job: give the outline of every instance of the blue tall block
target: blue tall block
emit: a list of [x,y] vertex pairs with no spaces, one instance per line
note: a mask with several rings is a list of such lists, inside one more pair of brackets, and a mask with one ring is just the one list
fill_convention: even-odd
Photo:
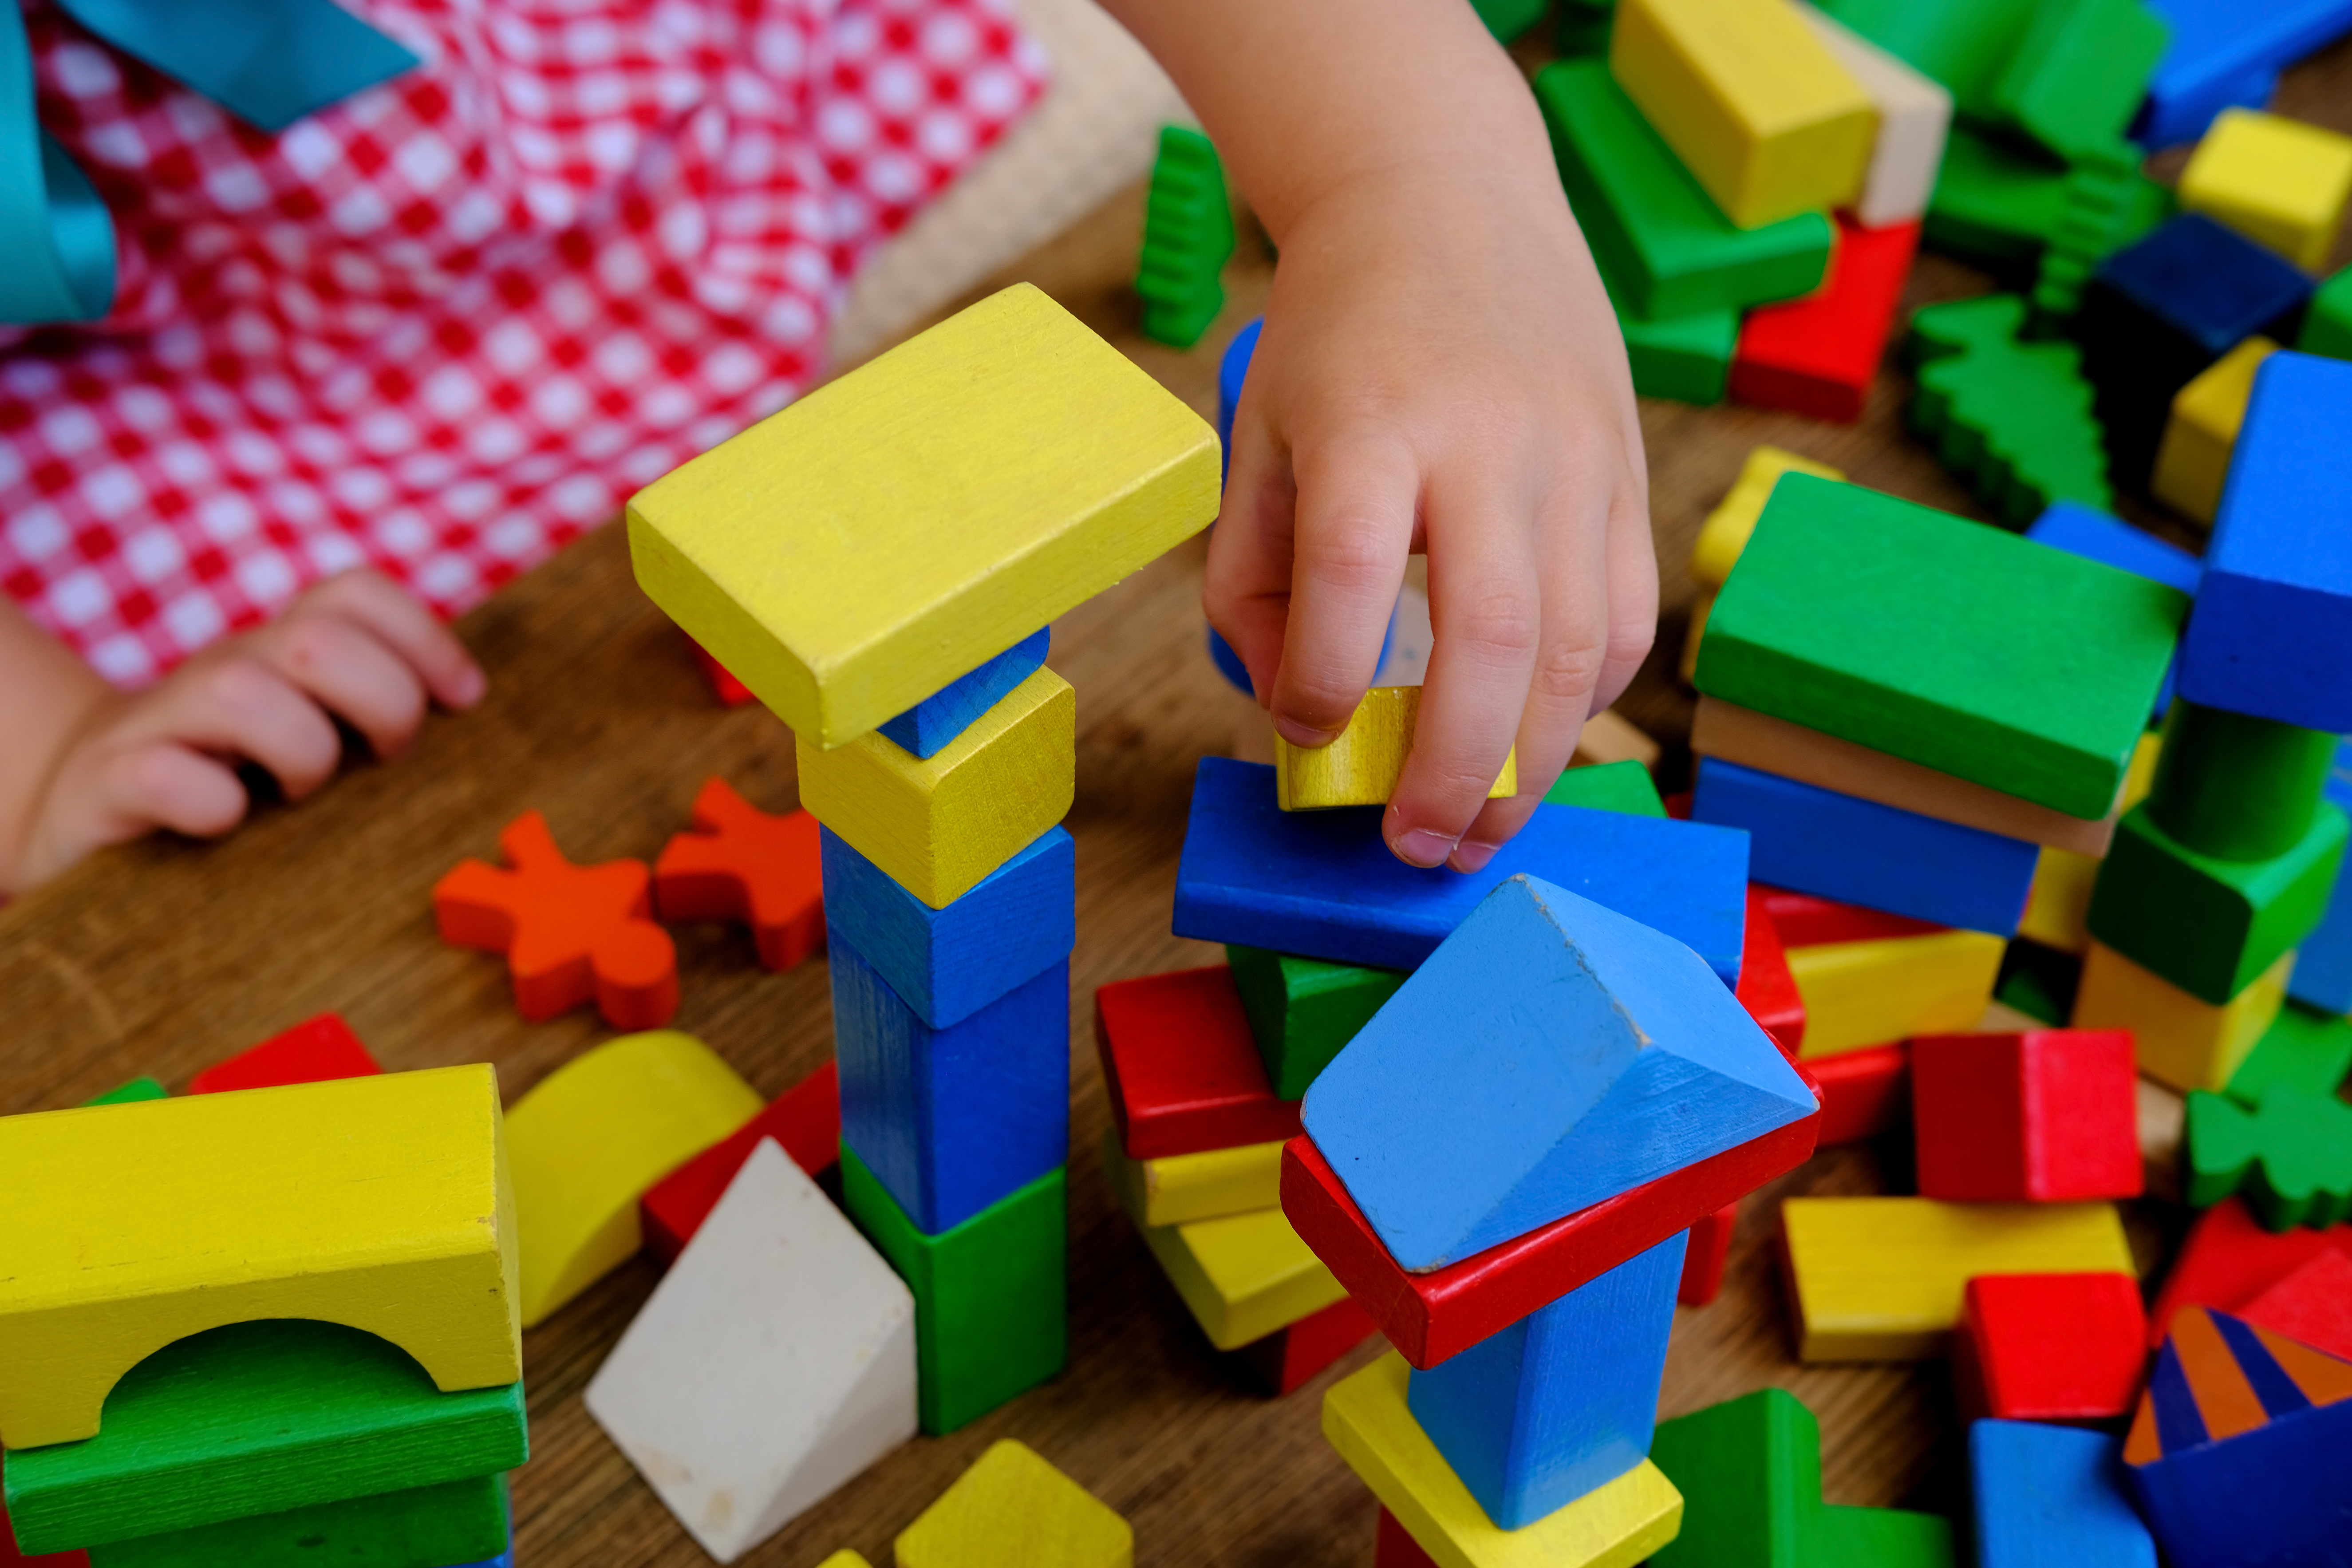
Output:
[[2035,845],[1836,793],[1709,757],[1699,763],[1692,814],[1695,820],[1744,828],[1751,835],[1751,874],[1757,881],[1933,922],[2013,936],[2023,911],[2040,851]]
[[[2352,859],[2340,872],[2330,901],[2320,923],[2300,944],[2288,987],[2289,994],[2305,1005],[2336,1014],[2352,1014]],[[2341,744],[2325,790],[2326,799],[2352,813],[2352,740]]]
[[1505,1530],[1524,1528],[1630,1470],[1648,1457],[1687,1234],[1679,1233],[1433,1369],[1410,1373],[1407,1407],[1493,1523]]
[[1042,628],[878,727],[880,734],[918,757],[927,759],[942,750],[976,720],[1042,666],[1049,651],[1051,626]]
[[843,933],[828,927],[843,1139],[925,1234],[941,1233],[1064,1163],[1067,1148],[1069,1022],[1068,964],[1065,959],[954,1026],[935,1030],[898,994]]
[[1546,804],[1538,805],[1524,828],[1477,874],[1413,868],[1394,858],[1380,837],[1381,806],[1286,814],[1276,807],[1273,768],[1211,756],[1199,764],[1178,874],[1173,929],[1176,935],[1378,967],[1411,970],[1430,955],[1493,889],[1515,874],[1538,878],[1665,933],[1696,951],[1727,987],[1737,984],[1743,942],[1748,853],[1746,835],[1696,824]]
[[2032,1422],[1979,1420],[1970,1425],[1969,1448],[1979,1568],[2157,1568],[2154,1542],[2130,1500],[2119,1438],[2099,1432]]
[[1075,844],[1067,831],[1056,826],[1020,851],[972,889],[942,909],[932,909],[828,830],[820,829],[824,907],[829,931],[844,936],[922,1021],[935,1029],[951,1026],[1070,954],[1075,942]]

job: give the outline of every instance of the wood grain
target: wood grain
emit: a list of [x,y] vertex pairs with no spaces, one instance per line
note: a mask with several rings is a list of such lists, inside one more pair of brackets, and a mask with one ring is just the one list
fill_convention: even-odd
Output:
[[[226,844],[155,841],[101,857],[0,913],[0,1113],[67,1107],[147,1071],[182,1089],[193,1073],[308,1016],[339,1009],[389,1069],[491,1060],[509,1102],[607,1033],[590,1011],[532,1026],[515,1016],[502,963],[435,940],[430,885],[462,857],[488,855],[500,825],[536,806],[581,860],[656,854],[714,773],[770,811],[796,802],[791,737],[761,710],[720,708],[681,637],[631,584],[621,531],[606,529],[516,583],[462,623],[494,686],[475,713],[436,721],[398,766],[359,765],[298,812],[269,808]],[[1322,1390],[1376,1354],[1370,1344],[1286,1400],[1255,1395],[1244,1370],[1211,1351],[1111,1195],[1097,1152],[1108,1114],[1085,1026],[1092,988],[1112,979],[1221,961],[1218,950],[1168,935],[1173,878],[1195,758],[1231,742],[1234,697],[1202,656],[1197,539],[1062,618],[1051,664],[1078,689],[1078,931],[1070,1195],[1072,1360],[1062,1378],[945,1439],[919,1439],[743,1561],[762,1568],[803,1568],[845,1545],[887,1563],[890,1540],[998,1436],[1018,1436],[1136,1524],[1139,1564],[1334,1568],[1370,1561],[1376,1506],[1318,1431]],[[1800,1366],[1768,1247],[1780,1196],[1906,1190],[1908,1154],[1895,1144],[1828,1151],[1744,1204],[1721,1297],[1678,1315],[1661,1415],[1676,1415],[1769,1384],[1793,1389],[1820,1418],[1830,1501],[1965,1510],[1964,1447],[1942,1365]],[[1693,594],[1685,565],[1698,526],[1759,441],[1782,446],[1909,499],[1982,518],[1964,489],[1899,428],[1908,382],[1885,374],[1850,427],[1739,407],[1642,406],[1664,614],[1652,658],[1617,710],[1668,743],[1662,783],[1685,777],[1690,699],[1670,679]],[[688,1568],[706,1560],[582,1408],[582,1388],[653,1288],[653,1264],[625,1265],[524,1340],[534,1459],[515,1479],[519,1560],[534,1568]],[[1213,411],[1216,353],[1266,299],[1272,263],[1250,238],[1227,273],[1228,309],[1199,349],[1184,353],[1142,341],[1129,289],[1143,211],[1139,185],[973,292],[1033,280],[1204,415]],[[798,1080],[830,1054],[828,978],[822,963],[771,974],[741,930],[692,925],[676,931],[685,993],[676,1026],[704,1038],[770,1097]],[[2273,109],[2352,131],[2352,44],[2289,72]],[[1982,289],[1981,275],[1928,256],[1906,289],[1905,309]],[[2134,1248],[2144,1271],[2179,1232],[2178,1212],[2152,1203],[2132,1208]],[[2168,539],[2194,539],[2176,523],[2126,505]]]

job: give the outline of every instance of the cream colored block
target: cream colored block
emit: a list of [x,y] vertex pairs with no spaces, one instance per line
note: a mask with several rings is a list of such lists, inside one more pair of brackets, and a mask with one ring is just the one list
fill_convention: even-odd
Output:
[[2309,272],[2326,268],[2352,194],[2352,138],[2325,128],[2259,111],[2235,108],[2223,110],[2197,146],[2177,187],[2181,207],[2207,215],[2282,255]]
[[1902,60],[1800,0],[1794,0],[1800,15],[1829,53],[1859,83],[1877,111],[1876,132],[1862,192],[1853,205],[1854,216],[1864,226],[1874,227],[1917,220],[1925,214],[1941,166],[1953,111],[1950,91]]
[[2175,395],[2155,462],[2150,486],[2155,497],[2189,519],[2210,527],[2216,516],[2235,443],[2259,367],[2280,345],[2259,335],[2245,340],[2189,382]]
[[[1400,778],[1412,744],[1421,691],[1419,685],[1370,688],[1339,735],[1326,746],[1310,749],[1295,746],[1277,734],[1275,741],[1277,805],[1284,812],[1387,803]],[[1516,749],[1506,755],[1500,774],[1488,793],[1489,798],[1506,798],[1517,793]]]
[[1691,577],[1709,590],[1720,589],[1744,549],[1780,478],[1791,471],[1841,482],[1847,477],[1840,470],[1769,445],[1759,445],[1750,450],[1737,479],[1702,524],[1691,555]]
[[2214,1005],[2190,994],[2095,940],[2088,941],[2071,1023],[2077,1028],[2126,1028],[2134,1034],[2137,1064],[2142,1073],[2182,1092],[2200,1089],[2220,1093],[2280,1012],[2294,954],[2288,952],[2226,1005]]
[[1990,1001],[2005,944],[2000,936],[1954,929],[1938,933],[1795,948],[1788,952],[1789,966],[1807,1014],[1801,1058],[1819,1058],[1926,1034],[1971,1029]]
[[1021,1442],[1001,1438],[894,1541],[896,1568],[1131,1568],[1134,1532],[1124,1519]]

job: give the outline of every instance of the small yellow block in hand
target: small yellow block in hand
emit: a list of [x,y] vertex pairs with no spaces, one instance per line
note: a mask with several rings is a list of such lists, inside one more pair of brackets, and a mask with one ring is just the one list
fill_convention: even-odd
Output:
[[2184,170],[2177,191],[2182,208],[2205,214],[2313,272],[2326,267],[2352,195],[2352,138],[2304,122],[2244,109],[2226,109],[2218,116]]
[[[1395,787],[1412,743],[1422,688],[1414,686],[1371,688],[1339,736],[1327,746],[1314,749],[1297,748],[1277,735],[1276,742],[1277,804],[1284,812],[1387,803]],[[1489,798],[1506,798],[1517,793],[1515,748],[1506,758],[1501,773],[1488,793]]]
[[895,1541],[896,1568],[1131,1568],[1134,1533],[1126,1521],[1024,1444],[1007,1438],[995,1443]]

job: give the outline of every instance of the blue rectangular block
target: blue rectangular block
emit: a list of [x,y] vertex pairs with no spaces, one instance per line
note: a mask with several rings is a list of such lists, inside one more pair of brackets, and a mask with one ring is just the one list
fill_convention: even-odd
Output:
[[933,1029],[898,995],[840,931],[828,929],[843,1139],[923,1233],[938,1235],[1065,1163],[1067,1151],[1069,1020],[1068,963],[1066,958],[951,1027]]
[[2148,148],[2161,148],[2198,140],[2223,107],[2262,108],[2268,100],[2278,71],[2352,29],[2352,0],[2144,0],[2168,25],[2170,41],[2151,79],[2133,136]]
[[2036,845],[1845,795],[1710,757],[1699,761],[1692,813],[1694,820],[1745,828],[1751,834],[1751,874],[1756,881],[1946,925],[2013,936],[2024,909],[2040,850]]
[[[2348,858],[2321,922],[2301,943],[2288,986],[2288,994],[2307,1005],[2338,1015],[2352,1014],[2352,858]],[[2331,773],[2324,787],[2326,800],[2352,813],[2352,740],[2340,744]]]
[[1664,932],[1696,951],[1727,986],[1737,984],[1743,942],[1748,854],[1745,835],[1688,823],[1545,804],[1478,874],[1413,868],[1394,858],[1379,835],[1381,806],[1285,813],[1276,807],[1273,768],[1211,756],[1199,763],[1177,880],[1173,928],[1176,936],[1255,946],[1341,963],[1410,970],[1424,960],[1494,888],[1514,874],[1538,878]]
[[1414,1418],[1493,1522],[1503,1530],[1521,1529],[1632,1469],[1648,1457],[1687,1233],[1678,1233],[1433,1369],[1410,1373],[1407,1405]]
[[1977,1542],[1977,1568],[2157,1568],[2154,1542],[2130,1501],[2119,1438],[2096,1431],[2030,1422],[1979,1419],[1969,1428],[1969,1463]]
[[944,748],[979,717],[1042,666],[1049,651],[1050,626],[1041,629],[878,727],[881,734],[917,757],[927,759]]
[[2284,351],[2267,359],[2258,373],[2240,433],[2180,654],[2179,690],[2191,701],[2336,734],[2352,731],[2352,363]]
[[950,1027],[1071,953],[1075,940],[1075,844],[1067,831],[1055,826],[1021,850],[976,886],[940,910],[923,903],[828,829],[820,829],[824,910],[830,930],[845,934],[866,961],[924,1022],[935,1028]]
[[[2198,559],[2179,548],[2135,528],[2117,518],[2077,502],[2062,500],[2052,505],[2026,531],[2024,537],[2079,557],[2097,561],[2194,595],[2202,569]],[[2169,708],[2177,679],[2179,657],[2177,650],[2168,667],[2151,711],[2159,719]]]

